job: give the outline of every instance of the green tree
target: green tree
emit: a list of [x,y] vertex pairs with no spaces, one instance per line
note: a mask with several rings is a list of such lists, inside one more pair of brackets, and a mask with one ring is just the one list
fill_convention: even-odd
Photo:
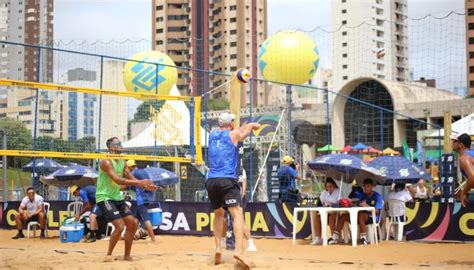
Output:
[[[208,104],[208,111],[215,111],[224,110],[228,110],[230,104],[228,100],[223,98],[217,98],[213,99],[209,99]],[[201,111],[205,111],[206,109],[206,103],[205,99],[202,100]]]
[[137,111],[136,111],[132,120],[132,122],[142,122],[149,121],[150,119],[150,107],[152,107],[157,111],[164,105],[165,101],[163,100],[157,100],[159,101],[153,100],[146,100],[141,104],[137,107]]
[[[7,138],[7,150],[32,150],[32,140],[31,131],[27,129],[25,125],[20,121],[15,119],[9,118],[2,118],[0,121],[0,129],[6,130]],[[31,159],[24,157],[8,157],[8,167],[20,167]]]

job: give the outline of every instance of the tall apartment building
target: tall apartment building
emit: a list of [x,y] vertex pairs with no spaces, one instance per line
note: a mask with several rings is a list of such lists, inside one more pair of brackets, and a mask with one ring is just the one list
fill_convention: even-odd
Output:
[[[257,68],[257,59],[259,47],[265,41],[267,30],[267,0],[153,0],[153,39],[153,49],[161,51],[169,55],[175,62],[177,66],[191,67],[196,69],[209,70],[230,74],[239,68],[244,67],[250,70],[253,78],[261,78]],[[192,72],[185,70],[178,70],[178,89],[187,94],[199,95],[204,93],[206,84],[204,73]],[[253,97],[255,105],[267,105],[269,95],[261,83],[253,83]],[[224,83],[229,78],[219,75],[209,75],[209,89],[212,89]],[[213,92],[213,97],[229,97],[228,88],[223,87],[217,91]],[[250,99],[248,85],[242,93],[242,106],[246,106]]]
[[[409,80],[407,24],[407,0],[388,0],[358,1],[338,0],[332,2],[332,23],[333,29],[341,28],[333,34],[332,43],[333,48],[332,53],[333,85],[334,90],[338,90],[346,83],[352,79],[363,76],[375,77],[383,79],[403,82]],[[386,55],[382,57],[377,52],[383,49]]]
[[[73,92],[69,92],[67,95],[67,102],[69,107],[68,114],[68,120],[67,124],[68,128],[68,135],[67,139],[71,141],[75,141],[84,137],[96,136],[97,119],[98,117],[96,108],[98,100],[97,95]],[[75,69],[69,70],[61,76],[61,83],[77,86],[95,88],[97,85],[97,77],[95,71],[85,70],[82,68],[77,68]]]
[[467,96],[474,96],[474,0],[465,0],[465,6],[466,38],[466,54],[467,60],[466,58],[467,76],[467,89],[468,87]]
[[[53,0],[0,0],[0,40],[20,43],[49,45],[53,40]],[[40,55],[37,49],[14,45],[0,44],[0,77],[9,79],[47,82],[52,80],[53,60],[53,55],[51,51],[43,50]],[[8,117],[21,120],[33,133],[36,92],[23,89],[3,88],[0,92],[0,117]],[[60,105],[57,101],[48,99],[48,94],[44,93],[38,96],[38,121],[37,136],[47,135],[54,136],[61,131],[55,130],[55,120],[50,111]],[[40,65],[40,73],[36,70]]]
[[[127,141],[128,139],[127,133],[128,119],[128,114],[129,98],[116,96],[104,95],[102,97],[102,113],[100,123],[98,118],[99,106],[99,98],[97,95],[98,102],[96,102],[95,110],[97,118],[96,119],[97,126],[95,128],[95,134],[99,135],[99,123],[100,125],[100,145],[101,149],[106,149],[105,143],[108,138],[117,137],[122,141]],[[126,63],[122,61],[108,60],[109,61],[104,61],[103,66],[104,73],[102,83],[103,89],[108,89],[122,91],[127,91],[124,85],[123,74],[123,70]],[[97,74],[100,74],[100,62],[97,65]],[[97,135],[97,141],[99,138]]]

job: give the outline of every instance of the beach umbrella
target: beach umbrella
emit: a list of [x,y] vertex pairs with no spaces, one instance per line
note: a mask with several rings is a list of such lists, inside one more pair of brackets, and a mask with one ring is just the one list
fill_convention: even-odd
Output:
[[362,151],[363,153],[374,154],[380,154],[383,152],[375,148],[371,147],[368,148]]
[[412,183],[416,183],[419,179],[430,180],[432,179],[431,175],[425,171],[422,167],[400,156],[381,156],[368,163],[369,166],[378,169],[383,175],[387,177],[385,184],[392,184],[393,182]]
[[352,150],[360,151],[365,150],[369,148],[370,147],[366,145],[361,143],[357,143],[356,145],[352,146]]
[[347,153],[351,151],[352,151],[352,147],[349,145],[345,146],[343,149],[342,148],[340,152],[343,153]]
[[[33,167],[36,167],[35,168],[35,172],[41,174],[46,174],[54,172],[64,167],[59,163],[51,159],[45,158],[40,158],[31,161],[24,166],[22,167],[22,171],[33,172]],[[34,162],[34,166],[33,165]]]
[[78,165],[72,165],[60,169],[47,176],[40,177],[40,181],[45,184],[60,187],[67,187],[73,185],[83,186],[90,185],[95,185],[98,177],[98,173],[92,168],[86,166]]
[[396,151],[389,147],[385,148],[382,152],[382,154],[387,155],[400,155],[400,152]]
[[142,169],[146,174],[146,178],[152,180],[155,185],[157,185],[162,186],[175,184],[179,182],[179,178],[175,173],[165,169],[156,167],[148,167]]
[[319,157],[314,160],[309,162],[308,166],[312,169],[334,179],[343,181],[350,184],[354,179],[359,183],[368,177],[374,179],[377,183],[381,184],[385,182],[385,177],[376,169],[369,166],[359,158],[355,156],[346,154],[330,154]]
[[337,149],[333,146],[331,144],[327,144],[329,145],[326,145],[322,147],[317,149],[318,152],[322,152],[337,151]]

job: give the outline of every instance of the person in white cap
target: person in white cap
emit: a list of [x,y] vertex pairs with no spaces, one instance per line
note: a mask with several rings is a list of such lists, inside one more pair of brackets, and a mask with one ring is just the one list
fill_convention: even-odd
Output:
[[242,257],[243,247],[243,213],[240,205],[241,199],[241,193],[238,181],[238,151],[237,146],[238,142],[244,141],[252,131],[260,128],[260,124],[256,123],[249,123],[241,127],[234,129],[234,123],[235,115],[228,113],[223,113],[219,116],[218,123],[218,128],[211,131],[209,138],[209,148],[208,152],[209,160],[209,170],[207,180],[205,185],[208,192],[208,196],[215,214],[214,225],[215,247],[214,265],[220,264],[222,248],[220,240],[224,229],[224,208],[227,208],[231,215],[233,220],[233,227],[236,243],[234,257],[243,269],[249,269],[249,263]]
[[471,189],[474,188],[474,158],[465,151],[470,150],[471,144],[471,138],[468,134],[464,133],[459,135],[451,135],[452,142],[452,146],[453,150],[459,154],[459,163],[462,175],[466,178],[466,182],[465,186],[458,196],[460,196],[460,200],[463,206],[466,206],[468,202],[468,194]]

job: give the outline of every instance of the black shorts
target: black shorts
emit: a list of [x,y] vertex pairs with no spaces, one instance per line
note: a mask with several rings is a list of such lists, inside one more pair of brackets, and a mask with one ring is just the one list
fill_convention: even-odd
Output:
[[31,216],[28,220],[27,222],[39,222],[39,214],[38,214]]
[[241,197],[241,201],[240,205],[243,210],[246,208],[247,202],[246,196],[242,197],[244,198]]
[[134,205],[131,210],[134,217],[141,221],[148,221],[150,220],[148,212],[148,209],[146,205],[142,204],[143,205]]
[[205,185],[208,192],[208,196],[211,203],[213,209],[215,210],[222,207],[225,208],[232,207],[240,205],[241,200],[240,189],[237,179],[227,178],[212,178],[207,180]]
[[102,201],[97,203],[102,213],[105,217],[108,222],[111,222],[120,218],[123,218],[132,214],[129,208],[126,204],[124,200],[120,201],[111,201],[105,200],[107,201]]

